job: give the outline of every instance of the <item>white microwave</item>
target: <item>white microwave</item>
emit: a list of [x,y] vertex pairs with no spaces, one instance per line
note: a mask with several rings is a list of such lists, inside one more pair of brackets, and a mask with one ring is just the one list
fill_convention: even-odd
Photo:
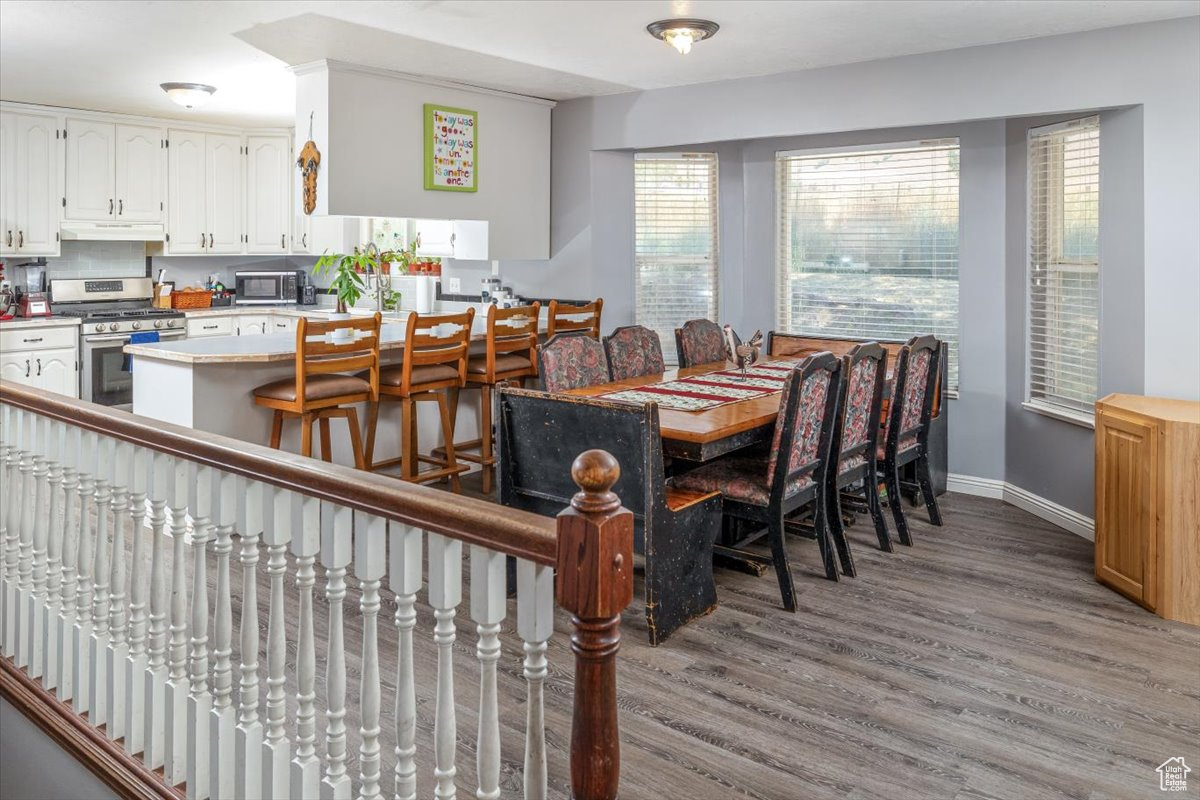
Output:
[[303,273],[297,270],[285,271],[265,271],[236,271],[235,276],[235,303],[239,305],[266,304],[293,304],[299,301],[299,289],[303,284]]

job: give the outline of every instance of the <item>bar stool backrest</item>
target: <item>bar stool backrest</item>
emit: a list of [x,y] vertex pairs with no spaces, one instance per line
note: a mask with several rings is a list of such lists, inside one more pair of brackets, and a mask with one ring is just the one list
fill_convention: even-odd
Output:
[[489,308],[487,327],[487,367],[486,380],[494,383],[497,379],[496,359],[497,355],[518,354],[529,359],[531,366],[530,376],[536,377],[538,373],[537,364],[538,325],[541,305],[535,301],[532,305],[502,309],[494,305]]
[[[356,373],[364,369],[369,370],[372,402],[379,399],[379,364],[381,316],[378,312],[370,317],[347,320],[318,321],[300,318],[296,331],[296,398],[304,398],[306,378],[310,375],[338,373]],[[347,329],[353,330],[353,336],[342,339],[332,339],[325,335]]]
[[[600,341],[600,327],[603,299],[599,298],[590,303],[574,305],[551,300],[549,307],[547,338],[551,338],[558,333],[583,332],[595,339]],[[586,317],[583,319],[571,319],[571,317]]]
[[459,374],[460,385],[465,383],[466,367],[474,317],[474,308],[469,308],[463,313],[428,315],[410,314],[407,322],[401,392],[408,395],[412,388],[412,372],[414,367],[433,365],[445,365],[453,367]]

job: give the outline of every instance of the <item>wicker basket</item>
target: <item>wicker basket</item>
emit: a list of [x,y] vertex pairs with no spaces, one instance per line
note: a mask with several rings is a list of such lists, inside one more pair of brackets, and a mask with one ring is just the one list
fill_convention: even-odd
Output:
[[195,290],[177,290],[171,294],[171,304],[173,309],[198,309],[211,307],[212,295],[210,291],[201,289]]

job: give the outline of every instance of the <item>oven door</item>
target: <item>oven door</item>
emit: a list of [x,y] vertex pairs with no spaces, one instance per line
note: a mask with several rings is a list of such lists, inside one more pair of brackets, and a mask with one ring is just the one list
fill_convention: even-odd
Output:
[[[98,336],[91,336],[83,340],[82,399],[102,405],[132,410],[132,359],[123,353],[124,346],[129,343],[130,334],[114,334]],[[160,341],[177,340],[186,337],[186,331],[160,331]]]

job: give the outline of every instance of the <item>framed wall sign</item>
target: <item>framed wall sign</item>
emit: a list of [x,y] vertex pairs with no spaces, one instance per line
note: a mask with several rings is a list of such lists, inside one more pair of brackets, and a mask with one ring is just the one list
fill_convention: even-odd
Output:
[[478,115],[474,111],[431,104],[424,104],[425,131],[424,178],[424,189],[429,190],[471,192],[477,191],[478,166]]

